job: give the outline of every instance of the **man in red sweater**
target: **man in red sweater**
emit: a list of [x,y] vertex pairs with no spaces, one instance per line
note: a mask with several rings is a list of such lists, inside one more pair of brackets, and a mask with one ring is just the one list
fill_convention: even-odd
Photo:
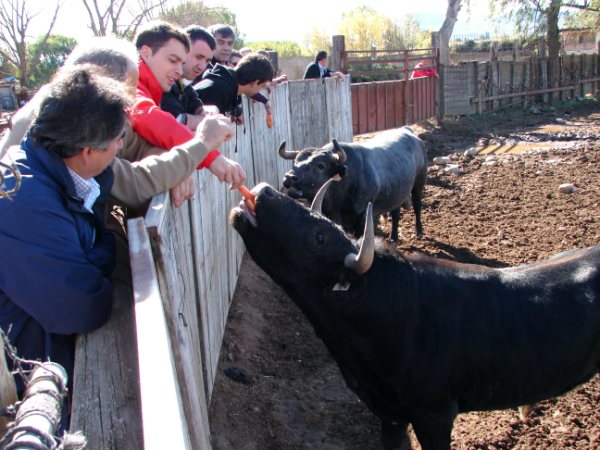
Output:
[[[183,74],[183,65],[190,47],[189,39],[184,32],[165,22],[153,22],[138,33],[135,42],[139,55],[139,80],[136,92],[136,98],[131,111],[131,123],[134,130],[151,144],[162,148],[169,149],[188,141],[195,135],[187,126],[180,123],[169,113],[159,108],[163,93],[169,92],[172,86]],[[214,148],[201,163],[198,168],[206,168],[221,181],[229,183],[231,188],[236,188],[244,182],[246,175],[244,169],[236,162],[227,158]],[[184,196],[190,199],[193,194],[193,183],[188,183]]]

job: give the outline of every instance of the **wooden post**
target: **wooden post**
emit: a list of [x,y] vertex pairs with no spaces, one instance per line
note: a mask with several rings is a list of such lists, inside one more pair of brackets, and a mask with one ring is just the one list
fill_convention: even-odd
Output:
[[268,56],[269,59],[273,67],[275,76],[277,76],[277,74],[279,70],[278,56],[278,52],[276,51],[267,50]]
[[[2,348],[2,353],[0,356],[0,407],[5,408],[16,403],[18,400],[14,378],[8,369],[6,361],[6,354],[4,350],[4,342],[2,341],[1,350]],[[7,417],[0,417],[0,436],[4,435],[7,426],[10,421]]]
[[345,49],[345,35],[334,35],[332,38],[332,53],[330,61],[330,66],[333,71],[339,71],[346,74],[348,70],[347,63],[347,59]]

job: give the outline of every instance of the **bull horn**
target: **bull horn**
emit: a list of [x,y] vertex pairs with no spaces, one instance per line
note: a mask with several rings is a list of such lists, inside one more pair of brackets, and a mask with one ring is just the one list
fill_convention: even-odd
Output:
[[332,162],[338,162],[336,163],[342,164],[346,162],[347,158],[347,156],[345,152],[336,139],[332,139],[332,143],[334,148],[334,156],[338,157]]
[[300,151],[292,151],[286,150],[286,141],[284,140],[281,144],[278,150],[279,155],[284,159],[289,160],[294,160],[297,155]]
[[340,181],[341,177],[337,174],[331,178],[324,183],[316,194],[311,205],[311,210],[322,214],[322,203],[325,195],[332,181]]
[[362,274],[368,271],[372,264],[374,257],[374,231],[372,207],[372,203],[369,203],[367,208],[365,220],[365,225],[362,244],[358,256],[354,253],[349,253],[345,258],[344,263],[345,267],[352,269],[358,274]]

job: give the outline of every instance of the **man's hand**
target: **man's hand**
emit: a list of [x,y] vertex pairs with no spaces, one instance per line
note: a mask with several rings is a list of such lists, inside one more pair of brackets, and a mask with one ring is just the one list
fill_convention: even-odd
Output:
[[219,114],[206,114],[203,120],[198,125],[196,129],[196,135],[205,145],[209,151],[216,150],[225,142],[231,140],[234,135],[231,125],[231,121],[223,115]]
[[194,182],[193,177],[189,177],[189,178],[182,182],[180,185],[176,186],[170,190],[171,198],[175,206],[179,207],[185,200],[192,199],[194,195]]
[[343,73],[338,71],[334,72],[333,71],[333,75],[340,80],[344,80],[344,76],[345,77]]
[[229,159],[222,155],[220,155],[209,165],[208,170],[216,176],[220,181],[228,183],[230,185],[230,189],[234,189],[243,184],[246,177],[246,174],[241,165],[234,161]]

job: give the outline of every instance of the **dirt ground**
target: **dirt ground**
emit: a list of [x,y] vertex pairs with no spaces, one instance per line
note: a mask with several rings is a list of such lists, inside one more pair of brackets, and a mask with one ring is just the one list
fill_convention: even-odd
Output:
[[[488,117],[421,123],[414,127],[428,147],[430,166],[423,216],[425,238],[416,240],[413,211],[405,211],[401,225],[402,240],[397,246],[401,252],[423,252],[437,257],[498,267],[535,262],[565,250],[594,245],[600,243],[600,143],[600,105],[591,101],[584,101],[550,111],[503,114]],[[346,386],[336,366],[304,317],[278,286],[246,256],[230,312],[219,370],[212,399],[210,420],[214,448],[222,450],[239,449],[380,449],[379,422]],[[521,421],[516,410],[461,414],[456,421],[452,437],[452,447],[458,449],[600,448],[600,381],[597,377],[566,395],[537,404],[526,421]],[[450,156],[461,170],[460,174],[445,173],[431,161],[438,156]],[[488,146],[480,155],[471,158],[463,156],[466,150]],[[573,183],[577,190],[570,194],[559,193],[559,185]],[[504,153],[507,149],[520,150],[528,149],[520,155]],[[499,151],[492,157],[483,154],[499,147]],[[223,374],[226,369],[234,372],[233,377]],[[419,448],[413,436],[413,447]]]

